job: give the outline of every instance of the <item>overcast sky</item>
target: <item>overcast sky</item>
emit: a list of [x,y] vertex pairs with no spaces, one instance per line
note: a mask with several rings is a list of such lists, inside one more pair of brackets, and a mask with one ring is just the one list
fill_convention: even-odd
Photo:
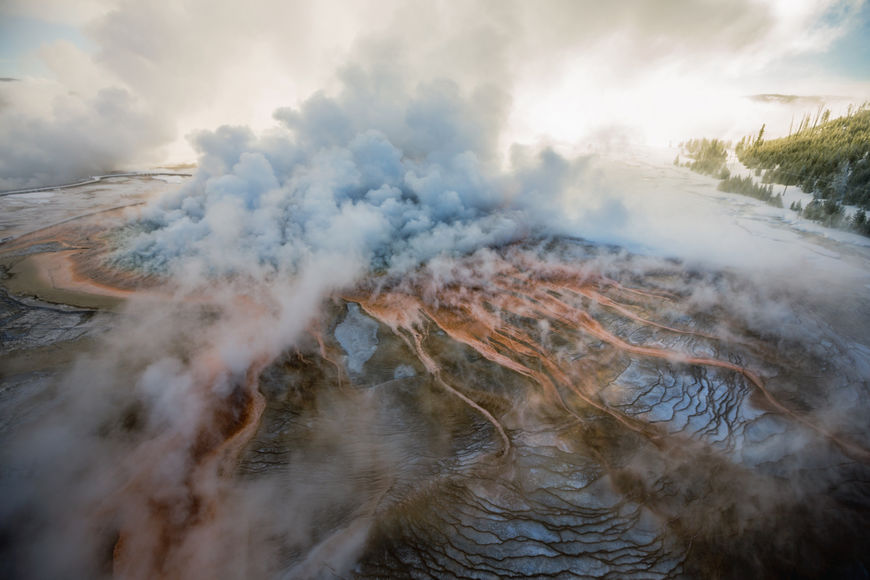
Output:
[[447,77],[469,92],[486,86],[506,110],[502,141],[584,143],[621,139],[658,145],[694,136],[736,137],[766,120],[773,131],[785,130],[791,114],[815,109],[814,100],[799,101],[786,110],[779,104],[746,99],[748,94],[777,93],[827,97],[834,108],[870,99],[870,11],[863,0],[777,0],[539,1],[445,2],[249,0],[242,4],[192,0],[157,2],[98,0],[3,0],[0,24],[0,77],[15,79],[0,83],[0,146],[7,152],[0,163],[0,188],[43,182],[68,174],[171,161],[190,161],[194,156],[184,137],[194,130],[238,123],[261,131],[275,124],[272,114],[278,107],[295,106],[319,89],[333,95],[349,65],[373,68],[409,83]]

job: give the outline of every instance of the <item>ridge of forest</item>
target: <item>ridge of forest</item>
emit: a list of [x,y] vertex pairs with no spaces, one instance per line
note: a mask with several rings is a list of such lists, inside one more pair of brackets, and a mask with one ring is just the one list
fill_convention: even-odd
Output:
[[[762,183],[757,183],[750,177],[732,177],[726,165],[730,143],[717,139],[694,139],[680,144],[682,153],[690,160],[680,164],[678,156],[674,163],[721,180],[718,189],[750,196],[782,208],[782,196],[773,193],[772,184],[798,187],[815,198],[804,207],[795,202],[789,207],[804,217],[828,226],[851,230],[870,237],[870,223],[865,212],[870,208],[870,103],[856,108],[851,107],[845,116],[830,119],[830,110],[819,109],[815,115],[805,115],[796,128],[790,127],[789,136],[767,140],[764,136],[766,126],[762,125],[757,135],[742,138],[733,149],[739,161],[754,172]],[[843,204],[859,207],[851,217],[847,217]]]

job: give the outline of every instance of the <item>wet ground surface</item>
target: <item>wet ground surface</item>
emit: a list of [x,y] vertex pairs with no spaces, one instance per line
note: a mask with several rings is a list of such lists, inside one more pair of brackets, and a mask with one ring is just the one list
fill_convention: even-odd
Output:
[[[775,408],[741,372],[710,365],[674,362],[658,356],[638,356],[553,321],[548,339],[529,321],[519,323],[538,345],[550,344],[555,366],[595,378],[584,397],[564,388],[565,407],[542,394],[541,382],[496,362],[471,346],[454,341],[430,316],[421,321],[421,347],[440,367],[434,379],[409,340],[382,322],[373,334],[354,303],[336,306],[324,350],[286,356],[263,374],[260,387],[268,400],[261,427],[239,465],[243,481],[278,479],[287,495],[273,498],[276,504],[322,506],[304,522],[313,532],[300,538],[273,521],[262,527],[274,536],[253,535],[253,543],[273,541],[284,546],[279,567],[304,577],[313,569],[318,577],[400,577],[503,578],[864,577],[866,539],[860,531],[868,522],[870,467],[818,431]],[[867,401],[867,378],[840,366],[848,359],[830,342],[825,353],[795,343],[777,352],[751,337],[729,343],[703,334],[713,329],[696,320],[691,332],[665,331],[612,311],[595,313],[607,330],[631,342],[759,369],[778,386],[772,396],[804,418],[821,421],[810,412],[826,389],[857,390],[858,401]],[[507,433],[511,447],[505,454],[492,422],[443,388],[442,379],[488,410]],[[868,442],[859,412],[834,427],[839,434],[850,431],[859,448]],[[663,270],[648,278],[647,290],[663,290],[679,272]],[[529,353],[504,342],[498,351],[530,366]],[[394,379],[399,362],[414,366],[414,377]],[[817,376],[825,361],[839,361],[835,376]],[[571,374],[572,385],[587,380]],[[800,385],[800,392],[790,391],[784,385]],[[276,518],[292,517],[277,508]],[[646,312],[655,300],[643,299]]]
[[[182,546],[181,537],[200,538],[203,522],[215,523],[208,553],[221,577],[340,578],[868,578],[870,491],[867,412],[870,406],[867,292],[854,291],[830,301],[784,292],[769,303],[757,301],[760,291],[733,274],[695,272],[676,261],[642,258],[566,239],[542,246],[502,249],[499,276],[447,284],[424,300],[425,272],[392,288],[380,281],[331,298],[298,344],[249,374],[263,403],[258,415],[240,387],[219,391],[217,414],[232,426],[256,415],[230,466],[217,469],[224,484],[214,498],[185,480],[185,502],[147,495],[154,512],[145,519]],[[114,348],[130,357],[97,392],[115,399],[98,407],[85,433],[115,462],[150,444],[161,428],[149,424],[149,402],[141,393],[143,363],[111,332],[120,319],[105,309],[57,304],[14,290],[15,266],[28,257],[82,247],[81,240],[35,238],[33,244],[15,244],[35,230],[118,206],[101,184],[66,203],[23,199],[2,226],[11,239],[0,247],[6,270],[0,301],[0,442],[12,441],[50,416],[66,385],[88,386],[103,379],[85,363]],[[97,547],[85,569],[110,576],[136,535],[122,528],[120,512],[88,510]],[[0,577],[26,577],[31,512],[6,504],[3,514],[14,514],[0,530]],[[192,481],[221,437],[229,440],[242,431],[201,432],[187,460]],[[6,463],[0,478],[4,490],[29,480],[18,464]],[[130,181],[123,203],[144,199],[147,187]],[[182,359],[197,341],[183,333],[178,337]],[[164,546],[157,553],[183,559],[187,553]],[[544,255],[547,269],[528,265]],[[196,320],[221,316],[197,311]]]
[[179,176],[135,177],[127,177],[107,178],[97,183],[72,188],[3,195],[0,200],[3,216],[0,220],[0,241],[7,241],[43,228],[97,212],[140,204],[148,198],[174,187],[185,178]]

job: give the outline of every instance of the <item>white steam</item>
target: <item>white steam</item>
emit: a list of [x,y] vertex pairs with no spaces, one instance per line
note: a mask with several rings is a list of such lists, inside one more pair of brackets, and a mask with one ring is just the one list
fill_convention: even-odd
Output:
[[496,105],[504,100],[498,92],[482,91],[466,96],[451,82],[443,81],[407,88],[397,81],[382,84],[371,72],[350,68],[343,76],[345,87],[335,99],[316,93],[297,110],[280,108],[274,115],[286,126],[257,138],[248,128],[226,127],[196,135],[194,142],[201,155],[200,171],[189,185],[145,210],[140,229],[115,257],[120,264],[165,272],[180,263],[184,271],[210,275],[248,275],[258,279],[296,272],[309,263],[331,263],[338,257],[355,259],[362,267],[401,272],[441,253],[466,253],[481,247],[508,243],[528,235],[558,231],[558,204],[569,183],[578,182],[586,160],[568,161],[549,149],[535,156],[515,155],[513,171],[501,171],[496,146],[505,109]]

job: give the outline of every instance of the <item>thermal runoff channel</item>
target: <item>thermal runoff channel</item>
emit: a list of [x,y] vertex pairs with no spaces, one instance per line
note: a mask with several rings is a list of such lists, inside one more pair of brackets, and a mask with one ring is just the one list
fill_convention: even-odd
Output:
[[[3,294],[7,311],[90,329],[62,372],[17,371],[30,388],[7,405],[23,412],[4,433],[3,570],[13,576],[39,578],[191,578],[820,577],[866,573],[870,447],[866,422],[869,366],[866,295],[846,290],[837,255],[813,250],[829,268],[827,291],[789,278],[789,264],[776,263],[768,278],[735,266],[745,255],[734,251],[725,267],[717,243],[694,243],[685,261],[648,228],[625,233],[636,209],[622,195],[645,182],[613,178],[593,157],[566,157],[549,148],[514,147],[506,160],[498,151],[507,100],[495,88],[467,92],[449,81],[414,84],[350,67],[336,96],[317,93],[297,107],[275,111],[281,127],[262,133],[228,125],[193,137],[200,158],[194,176],[135,209],[114,206],[15,236],[2,249],[18,280],[50,271],[53,289],[74,302],[87,295],[115,301],[113,313],[30,305]],[[7,348],[42,356],[31,331]],[[866,265],[866,256],[853,251],[841,268]],[[689,175],[667,164],[658,179]],[[49,340],[47,349],[70,338],[62,332]],[[775,236],[774,227],[746,235]]]

